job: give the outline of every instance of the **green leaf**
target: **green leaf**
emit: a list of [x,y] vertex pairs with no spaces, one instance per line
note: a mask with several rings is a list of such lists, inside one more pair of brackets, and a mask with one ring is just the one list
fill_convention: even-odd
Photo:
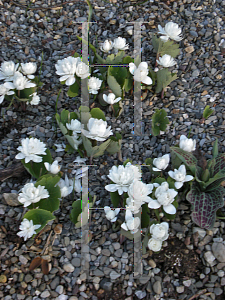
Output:
[[119,84],[113,76],[109,75],[107,78],[107,82],[110,88],[114,94],[118,97],[122,96],[122,90]]
[[29,211],[24,215],[23,219],[33,220],[33,224],[36,225],[41,225],[41,227],[35,230],[36,232],[37,233],[41,231],[45,226],[48,222],[55,219],[55,216],[50,212],[43,209],[34,209]]
[[20,95],[19,98],[23,99],[27,98],[25,99],[30,99],[28,98],[32,95],[30,94],[33,94],[35,91],[36,93],[37,87],[32,87],[34,88],[28,88],[20,91]]
[[115,192],[110,192],[111,201],[113,205],[114,208],[117,208],[119,206],[121,198],[120,200],[120,196],[117,191]]
[[123,105],[122,101],[120,101],[118,102],[114,104],[113,103],[114,112],[114,116],[117,118],[122,114],[123,110]]
[[153,35],[152,40],[152,44],[154,49],[156,53],[160,52],[162,47],[164,43],[161,39],[156,37],[156,35]]
[[47,173],[47,171],[44,165],[44,162],[47,162],[51,164],[53,161],[51,154],[49,149],[47,148],[45,152],[47,154],[45,155],[38,155],[42,157],[42,162],[38,163],[31,161],[29,163],[25,163],[25,159],[22,160],[22,162],[25,168],[33,177],[38,178]]
[[222,154],[220,154],[208,161],[207,166],[208,170],[209,168],[210,170],[211,177],[213,177],[219,172],[225,173],[225,153]]
[[196,168],[197,164],[197,160],[195,156],[192,153],[184,151],[183,149],[176,147],[172,146],[174,147],[170,147],[170,150],[177,155],[180,160],[189,168],[192,173],[193,176],[195,176]]
[[160,70],[156,73],[157,75],[157,84],[156,88],[155,93],[159,93],[160,92],[166,87],[173,81],[178,78],[176,73],[172,73],[167,69],[169,68],[162,68],[164,69]]
[[68,121],[69,111],[64,109],[63,110],[61,113],[61,122],[66,128],[66,123],[68,123]]
[[152,80],[152,85],[155,85],[155,82],[157,78],[157,73],[152,70],[150,66],[148,69],[149,69],[149,74]]
[[225,193],[225,191],[223,187],[218,187],[217,189],[210,192],[203,192],[198,189],[197,184],[193,183],[191,189],[188,193],[186,197],[187,201],[189,201],[192,205],[192,218],[193,222],[199,226],[199,227],[204,228],[209,230],[213,228],[216,218],[216,213],[218,209],[223,207],[224,205],[223,197]]
[[75,143],[73,137],[69,135],[65,135],[65,137],[68,141],[71,146],[74,150],[78,150],[76,149],[77,147],[75,145]]
[[149,225],[150,220],[150,216],[147,214],[151,212],[150,211],[147,203],[146,203],[142,205],[141,223],[141,228],[147,228]]
[[134,59],[132,57],[128,56],[127,56],[123,58],[123,64],[129,64],[129,63],[134,61]]
[[125,52],[124,50],[120,50],[122,51],[118,51],[118,52],[115,57],[115,59],[111,62],[114,64],[118,64],[122,63],[122,62]]
[[93,108],[90,113],[92,118],[101,119],[104,121],[106,121],[105,115],[103,111],[99,108]]
[[113,61],[115,57],[115,55],[113,54],[109,54],[111,55],[108,55],[105,61],[107,63],[111,64]]
[[121,147],[122,140],[114,141],[113,142],[112,138],[107,148],[106,149],[106,150],[108,153],[113,155],[114,154],[120,151]]
[[61,194],[59,186],[54,186],[59,182],[60,178],[59,176],[53,176],[49,174],[48,174],[43,176],[35,183],[35,187],[38,187],[39,185],[43,186],[47,189],[49,193],[49,197],[44,199],[42,199],[37,203],[35,203],[35,206],[48,211],[52,212],[56,210],[58,210],[59,206],[60,203],[59,198],[61,198]]
[[[89,216],[90,216],[92,211],[91,209],[93,206],[96,199],[96,196],[92,197],[89,193],[89,204],[88,201],[88,194],[84,194],[86,195],[82,196],[86,198],[83,198],[83,203],[87,203],[87,205],[86,206],[82,208],[82,200],[80,199],[77,200],[73,202],[71,211],[70,216],[71,221],[75,224],[76,228],[79,228],[84,225],[87,224],[88,220],[87,215],[88,217],[88,207],[89,209]],[[82,210],[83,208],[82,223],[81,225],[81,216]]]
[[92,148],[93,150],[93,157],[98,157],[104,154],[104,153],[108,146],[112,141],[109,139],[107,140],[100,145],[98,146],[96,146]]
[[133,77],[129,77],[131,78],[125,78],[124,82],[124,86],[123,87],[125,91],[125,92],[129,92],[130,90],[133,86]]
[[76,51],[73,56],[74,57],[76,57],[74,58],[80,57],[80,56]]
[[114,67],[112,66],[108,68],[108,76],[110,75],[114,77],[121,87],[123,87],[125,79],[127,76],[127,68],[123,67]]
[[213,109],[211,109],[209,105],[207,105],[204,110],[203,114],[203,118],[206,119],[213,113]]
[[218,155],[218,139],[216,139],[213,145],[213,158],[216,158]]
[[94,152],[91,141],[86,137],[82,134],[83,145],[86,151],[88,157],[94,156],[93,155],[93,150]]
[[77,81],[77,78],[75,82],[72,86],[71,84],[67,92],[67,95],[70,97],[75,97],[79,95],[79,89],[80,87]]
[[170,40],[166,41],[168,42],[163,42],[163,45],[161,47],[159,53],[160,51],[160,56],[164,56],[162,55],[167,54],[173,57],[174,58],[180,53],[179,44],[177,44]]
[[72,120],[78,119],[78,114],[77,116],[76,112],[70,112],[68,116],[68,123],[71,123],[71,119]]
[[161,131],[165,131],[167,126],[168,123],[169,125],[169,119],[168,119],[166,111],[164,109],[158,110],[158,108],[154,114],[153,113],[152,122],[152,132],[154,136],[157,136],[160,132]]
[[97,63],[100,64],[106,64],[106,60],[101,57],[101,56],[96,53],[95,54],[95,55],[97,59]]

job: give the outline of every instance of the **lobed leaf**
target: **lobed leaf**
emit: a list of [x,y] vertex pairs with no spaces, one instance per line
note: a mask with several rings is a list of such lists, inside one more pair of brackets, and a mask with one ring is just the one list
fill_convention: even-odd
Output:
[[173,57],[174,58],[180,53],[179,44],[177,44],[170,40],[166,41],[168,42],[164,42],[160,49],[160,56],[164,56],[162,55],[167,54]]
[[176,73],[171,73],[167,68],[163,68],[157,72],[157,85],[155,91],[155,93],[159,93],[160,92],[166,87],[173,81],[178,78]]
[[90,113],[92,118],[101,119],[104,121],[106,121],[105,115],[103,111],[99,108],[93,108]]
[[74,84],[69,86],[69,88],[67,92],[67,95],[70,97],[75,97],[79,95],[79,89],[80,87],[77,81],[77,78]]
[[108,75],[107,80],[107,82],[109,86],[112,91],[117,97],[122,96],[122,90],[119,84],[115,78],[116,77],[114,77],[110,75]]
[[210,192],[203,192],[199,190],[196,184],[197,183],[193,183],[191,189],[188,193],[186,197],[187,201],[189,201],[192,205],[192,219],[195,224],[202,228],[208,229],[208,230],[213,228],[216,218],[216,213],[218,209],[223,207],[224,205],[223,197],[225,193],[224,188],[222,187],[218,187],[217,189]]

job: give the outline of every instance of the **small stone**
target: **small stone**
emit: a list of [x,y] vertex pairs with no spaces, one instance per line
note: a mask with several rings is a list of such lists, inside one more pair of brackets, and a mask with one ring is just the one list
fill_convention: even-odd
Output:
[[138,298],[138,299],[142,299],[146,297],[146,291],[144,291],[138,290],[140,291],[136,291],[135,294]]
[[198,232],[199,236],[199,237],[203,239],[205,237],[206,233],[207,232],[203,229],[198,227],[194,227],[193,229],[193,233]]
[[114,280],[120,277],[121,275],[122,274],[118,274],[116,271],[112,271],[110,274],[110,279]]
[[192,72],[192,77],[198,77],[200,73],[201,72],[197,69]]
[[161,283],[160,281],[156,281],[153,285],[153,291],[157,294],[161,294],[162,290]]
[[29,55],[29,48],[30,47],[26,46],[24,51],[26,55]]
[[178,286],[177,288],[176,286],[176,291],[181,294],[182,293],[184,292],[184,286]]
[[28,261],[28,259],[22,255],[19,256],[19,261],[23,264],[21,265],[26,265]]
[[63,293],[63,289],[64,289],[62,285],[58,285],[56,289],[56,292],[61,295]]
[[129,285],[126,290],[126,295],[128,296],[132,295],[132,289]]
[[32,276],[29,274],[28,273],[25,277],[25,282],[27,283],[32,281],[33,280],[33,276]]
[[189,46],[185,48],[185,51],[190,54],[190,53],[194,52],[194,47],[193,46]]
[[221,288],[217,287],[215,288],[214,289],[215,296],[216,294],[217,296],[222,294],[223,292],[223,290]]
[[103,279],[100,284],[101,288],[106,291],[109,292],[111,292],[112,291],[113,283],[109,281],[106,281],[106,279]]
[[77,258],[73,258],[71,262],[74,267],[80,267],[81,262],[80,264],[80,258],[76,257]]
[[16,193],[3,193],[3,195],[4,199],[8,205],[13,206],[18,206],[22,204],[18,201],[18,194]]
[[183,281],[183,285],[189,287],[192,283],[192,281],[190,279],[188,280]]
[[43,291],[40,296],[42,298],[48,298],[50,296],[50,292],[47,290],[45,291]]
[[146,284],[150,279],[150,276],[146,275],[148,274],[144,274],[138,278],[140,283],[142,284]]
[[0,275],[0,283],[6,283],[7,281],[7,277],[4,275]]
[[73,272],[75,268],[74,267],[72,264],[68,263],[66,264],[64,264],[63,267],[64,270],[69,273]]
[[205,260],[210,264],[208,265],[212,265],[215,259],[215,257],[211,251],[208,251],[204,253],[204,256]]
[[221,262],[225,262],[225,245],[224,245],[221,243],[213,243],[212,246],[212,250],[213,254],[218,261]]
[[149,265],[153,268],[157,267],[156,266],[156,262],[155,264],[154,260],[150,259],[148,262]]

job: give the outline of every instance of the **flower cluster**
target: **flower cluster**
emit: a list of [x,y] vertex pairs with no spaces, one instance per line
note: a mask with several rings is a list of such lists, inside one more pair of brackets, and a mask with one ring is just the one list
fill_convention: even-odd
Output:
[[129,45],[127,44],[126,43],[126,39],[121,37],[119,37],[113,40],[115,41],[113,42],[109,40],[105,40],[100,46],[101,51],[108,53],[108,52],[114,48],[116,53],[119,50],[125,50],[129,49]]
[[31,62],[27,63],[16,64],[12,61],[5,61],[1,64],[0,71],[0,80],[4,80],[4,84],[0,84],[0,105],[6,96],[11,96],[13,95],[18,98],[26,98],[30,100],[26,102],[36,106],[40,102],[40,98],[35,91],[28,95],[27,93],[25,97],[21,97],[21,92],[29,88],[35,88],[37,83],[31,82],[36,77],[32,74],[36,73],[37,67],[36,63]]
[[168,232],[169,226],[170,225],[166,222],[163,222],[159,224],[152,224],[150,227],[150,231],[151,237],[148,242],[148,248],[153,251],[156,252],[160,251],[162,246],[163,241],[165,241],[169,236]]
[[60,81],[63,82],[65,81],[65,85],[69,86],[73,85],[76,81],[76,76],[82,78],[80,79],[84,79],[87,78],[90,74],[88,65],[82,62],[80,57],[74,57],[70,56],[68,57],[58,61],[55,65],[56,71],[57,69],[56,74],[60,76]]

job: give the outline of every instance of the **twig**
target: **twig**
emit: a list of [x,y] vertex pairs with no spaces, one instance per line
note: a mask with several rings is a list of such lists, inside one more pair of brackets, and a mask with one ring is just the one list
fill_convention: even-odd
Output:
[[168,6],[164,3],[162,2],[157,3],[160,4],[164,6],[164,7],[172,12],[176,15],[178,14],[174,11]]
[[[204,289],[200,291],[194,295],[190,298],[187,300],[192,300],[198,297],[203,294],[208,290],[206,289]],[[208,293],[206,294],[212,294],[210,293],[212,292]]]
[[46,250],[48,247],[50,243],[50,239],[53,231],[52,229],[48,237],[45,245],[41,253],[43,255],[45,255]]

